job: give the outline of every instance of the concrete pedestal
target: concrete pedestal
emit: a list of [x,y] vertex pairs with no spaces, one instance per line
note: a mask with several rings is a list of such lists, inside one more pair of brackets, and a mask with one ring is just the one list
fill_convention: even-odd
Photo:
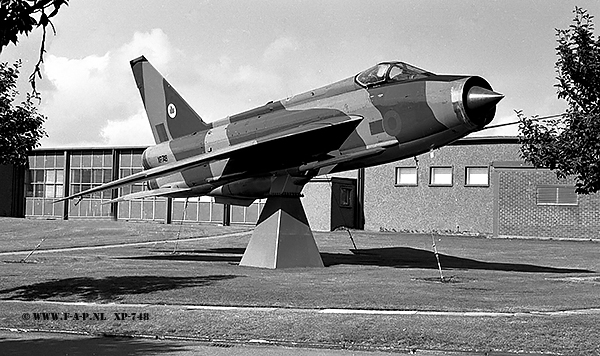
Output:
[[248,266],[264,268],[319,267],[324,267],[323,263],[305,214],[299,195],[283,196],[268,197],[246,250],[240,263],[241,266]]

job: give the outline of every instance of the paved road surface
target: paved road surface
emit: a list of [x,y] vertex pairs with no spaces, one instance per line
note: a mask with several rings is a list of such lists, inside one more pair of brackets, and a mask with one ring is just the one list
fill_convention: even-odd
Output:
[[[208,345],[199,341],[146,339],[136,338],[98,337],[71,334],[0,331],[0,356],[23,356],[34,355],[57,356],[84,356],[132,355],[149,356],[167,355],[180,356],[203,355],[228,356],[273,356],[280,355],[303,356],[315,356],[319,355],[330,356],[389,356],[394,354],[384,352],[313,349],[276,346],[234,345]],[[420,351],[416,351],[412,354],[419,356],[483,356],[483,353],[467,353]],[[500,356],[509,354],[491,353],[488,356]]]

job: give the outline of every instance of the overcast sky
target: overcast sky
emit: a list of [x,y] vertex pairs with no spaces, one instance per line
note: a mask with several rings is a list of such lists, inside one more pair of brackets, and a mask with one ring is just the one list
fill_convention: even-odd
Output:
[[[43,79],[37,84],[43,97],[40,109],[48,118],[45,127],[50,137],[42,141],[43,147],[130,145],[148,145],[154,143],[128,61],[144,54],[207,122],[351,76],[381,61],[401,60],[435,73],[479,75],[487,79],[495,90],[507,96],[499,105],[494,124],[517,120],[513,110],[523,110],[526,115],[549,115],[562,113],[565,103],[556,99],[555,78],[556,47],[555,28],[565,28],[572,24],[574,5],[584,7],[593,15],[600,16],[600,0],[564,1],[507,1],[398,1],[245,1],[71,0],[69,7],[63,8],[54,20],[58,35],[48,37]],[[41,33],[37,31],[29,37],[22,37],[16,47],[11,45],[2,52],[0,61],[23,59],[22,77],[26,80],[37,58]],[[515,135],[516,127],[484,131],[480,135]],[[26,83],[21,83],[21,92],[29,90]]]

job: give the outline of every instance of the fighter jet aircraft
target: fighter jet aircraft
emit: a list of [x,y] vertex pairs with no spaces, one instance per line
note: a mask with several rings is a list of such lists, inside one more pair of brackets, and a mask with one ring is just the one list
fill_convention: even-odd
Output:
[[356,75],[329,85],[277,101],[210,123],[205,122],[143,56],[131,61],[132,70],[157,144],[145,150],[142,157],[144,171],[60,199],[65,200],[146,180],[149,189],[120,197],[111,202],[154,196],[181,197],[213,196],[217,202],[248,206],[257,198],[268,199],[241,264],[265,267],[322,265],[299,198],[304,185],[315,176],[377,165],[415,156],[447,144],[482,128],[494,118],[496,105],[504,96],[493,91],[488,81],[478,76],[438,75],[398,61],[380,63]]

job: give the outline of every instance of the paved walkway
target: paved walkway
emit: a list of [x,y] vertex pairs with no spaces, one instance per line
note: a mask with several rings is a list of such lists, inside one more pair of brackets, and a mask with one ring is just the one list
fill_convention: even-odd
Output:
[[[50,356],[67,355],[71,356],[88,355],[104,356],[113,355],[142,355],[146,356],[163,355],[183,356],[200,355],[229,356],[275,356],[279,355],[302,356],[343,356],[347,355],[356,356],[388,356],[393,353],[381,351],[336,350],[317,348],[307,348],[252,344],[237,344],[214,342],[204,342],[172,338],[167,339],[106,337],[70,333],[50,332],[25,332],[16,330],[0,329],[0,355],[7,356],[41,355]],[[498,353],[484,353],[418,350],[407,350],[402,353],[423,356],[509,356],[518,354]]]

